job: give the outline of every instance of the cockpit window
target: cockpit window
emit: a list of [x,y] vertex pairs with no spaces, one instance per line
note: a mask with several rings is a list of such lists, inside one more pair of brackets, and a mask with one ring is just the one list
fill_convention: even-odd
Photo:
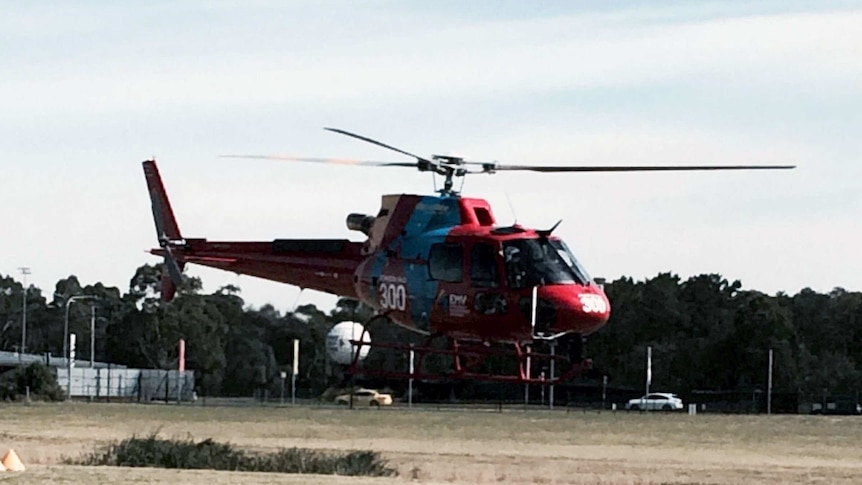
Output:
[[591,279],[562,241],[543,238],[521,239],[503,242],[503,250],[506,266],[506,275],[510,288],[521,288],[554,284],[568,284],[572,283],[587,284]]
[[458,282],[462,281],[463,275],[463,248],[461,244],[454,244],[442,243],[433,245],[430,250],[429,259],[429,273],[431,278],[442,281],[453,282]]
[[575,257],[564,242],[560,240],[550,240],[550,245],[555,248],[560,256],[564,261],[573,271],[579,283],[584,284],[592,281],[592,278],[585,269]]
[[470,263],[471,279],[474,285],[478,287],[498,287],[497,252],[492,245],[481,243],[476,243],[472,248],[470,256]]

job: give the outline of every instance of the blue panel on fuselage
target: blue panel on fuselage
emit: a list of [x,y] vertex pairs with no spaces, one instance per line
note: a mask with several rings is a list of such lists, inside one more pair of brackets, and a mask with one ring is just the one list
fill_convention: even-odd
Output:
[[409,237],[415,237],[433,230],[452,227],[461,224],[459,199],[454,197],[429,197],[422,198],[415,208],[404,228],[405,233]]
[[[427,331],[429,327],[429,320],[438,285],[437,281],[431,279],[428,271],[427,258],[432,245],[444,241],[451,228],[460,224],[460,208],[457,197],[422,197],[404,227],[404,235],[395,239],[387,248],[398,252],[401,258],[410,262],[405,263],[404,270],[410,303],[411,318],[418,329]],[[371,274],[379,277],[383,270],[387,258],[383,257],[376,260]]]

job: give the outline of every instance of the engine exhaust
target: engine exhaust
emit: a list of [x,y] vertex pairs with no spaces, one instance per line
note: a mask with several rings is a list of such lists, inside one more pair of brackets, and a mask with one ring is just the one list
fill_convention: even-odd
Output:
[[370,235],[371,229],[376,218],[370,215],[355,213],[347,215],[346,224],[348,229],[362,232],[366,236]]

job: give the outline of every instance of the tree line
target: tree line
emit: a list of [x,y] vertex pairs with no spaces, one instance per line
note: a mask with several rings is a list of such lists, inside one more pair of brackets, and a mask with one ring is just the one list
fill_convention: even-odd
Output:
[[[652,387],[682,393],[699,390],[748,392],[766,387],[768,352],[774,351],[773,389],[779,392],[797,392],[810,399],[828,394],[857,394],[862,387],[862,295],[839,288],[825,294],[806,288],[794,295],[768,295],[758,291],[742,289],[741,283],[715,274],[697,275],[684,280],[668,272],[639,282],[625,276],[604,285],[613,308],[609,324],[588,338],[587,353],[615,387],[643,388],[646,348],[652,347]],[[83,286],[74,275],[58,281],[50,294],[31,286],[27,292],[27,352],[62,356],[63,350],[65,311],[69,312],[69,332],[77,334],[77,359],[86,360],[90,354],[91,303],[96,307],[94,359],[139,368],[177,368],[179,338],[186,340],[186,368],[194,370],[200,395],[249,395],[265,387],[277,393],[281,372],[291,372],[294,339],[300,340],[298,387],[313,395],[321,393],[338,378],[325,353],[325,335],[334,324],[344,320],[365,321],[374,313],[356,300],[342,299],[327,313],[309,304],[284,313],[269,305],[254,309],[244,304],[238,287],[227,286],[205,295],[197,278],[187,278],[170,304],[159,302],[160,266],[139,266],[125,291],[98,283]],[[0,276],[0,350],[20,350],[24,286],[11,276]],[[377,319],[369,329],[375,340],[419,342],[415,334]],[[385,349],[373,349],[366,365],[406,369],[404,355]],[[98,300],[77,299],[67,305],[70,297],[93,294]]]

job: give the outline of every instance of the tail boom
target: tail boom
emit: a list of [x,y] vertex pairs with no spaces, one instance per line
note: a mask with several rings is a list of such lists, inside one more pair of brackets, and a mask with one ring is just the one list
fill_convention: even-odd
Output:
[[152,205],[152,210],[160,248],[150,249],[152,254],[164,257],[162,280],[162,299],[169,302],[181,281],[181,272],[187,262],[280,282],[343,296],[357,297],[353,282],[354,273],[364,258],[361,254],[362,243],[331,239],[279,239],[269,242],[211,242],[204,239],[186,239],[182,236],[155,161],[149,160],[142,163]]
[[[269,242],[211,242],[204,239],[186,239],[184,245],[171,247],[173,256],[181,263],[191,263],[284,283],[346,297],[357,297],[352,276],[364,258],[361,254],[362,243],[334,239],[314,240],[277,240]],[[151,254],[165,256],[166,248],[152,249]]]

